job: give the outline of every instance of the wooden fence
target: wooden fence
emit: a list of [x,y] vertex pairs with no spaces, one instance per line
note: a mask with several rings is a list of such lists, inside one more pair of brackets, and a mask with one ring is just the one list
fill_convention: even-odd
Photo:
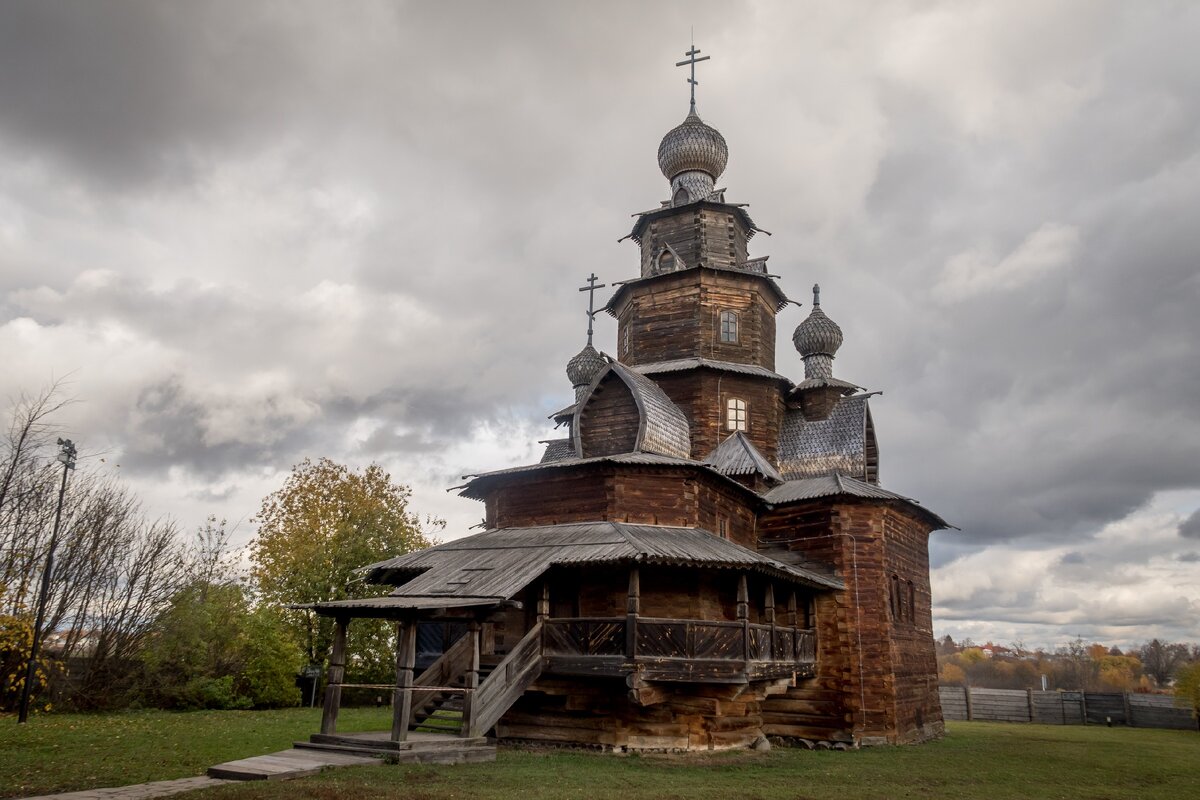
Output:
[[939,691],[944,719],[950,720],[983,720],[1053,724],[1108,724],[1150,728],[1195,729],[1199,726],[1189,709],[1176,707],[1169,696],[1128,693],[1107,693],[967,688],[956,686],[940,686]]

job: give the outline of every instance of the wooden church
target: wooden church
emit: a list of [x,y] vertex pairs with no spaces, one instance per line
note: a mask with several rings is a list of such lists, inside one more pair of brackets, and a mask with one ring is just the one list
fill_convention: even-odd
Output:
[[574,402],[552,416],[566,435],[547,443],[540,463],[469,476],[460,493],[485,504],[485,531],[369,566],[366,578],[395,589],[376,599],[329,602],[312,607],[338,620],[320,741],[335,742],[348,626],[355,617],[387,618],[399,626],[392,745],[400,748],[439,719],[459,720],[462,738],[616,750],[707,750],[744,747],[759,743],[849,746],[922,741],[942,734],[931,618],[928,536],[948,524],[924,506],[880,486],[879,451],[867,393],[832,370],[844,333],[824,311],[814,286],[812,310],[790,337],[805,365],[798,382],[776,371],[776,316],[790,301],[762,258],[749,256],[749,243],[758,230],[743,204],[729,202],[716,184],[729,155],[724,137],[696,114],[693,82],[690,114],[662,138],[657,155],[671,198],[638,216],[629,235],[641,248],[637,272],[619,283],[604,309],[618,321],[613,357],[588,344],[566,365]]

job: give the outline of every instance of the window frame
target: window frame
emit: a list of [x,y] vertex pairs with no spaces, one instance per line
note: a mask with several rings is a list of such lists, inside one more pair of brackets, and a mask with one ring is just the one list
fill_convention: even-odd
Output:
[[745,433],[749,431],[749,416],[748,403],[740,398],[730,397],[726,399],[725,412],[725,430],[731,433],[739,431]]
[[[735,311],[728,309],[718,311],[718,341],[722,344],[740,344],[740,315]],[[731,338],[726,338],[726,321],[731,322],[732,331]]]

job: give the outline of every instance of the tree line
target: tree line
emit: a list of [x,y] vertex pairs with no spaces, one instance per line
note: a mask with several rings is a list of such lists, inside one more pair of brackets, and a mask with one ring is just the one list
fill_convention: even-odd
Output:
[[[233,551],[225,521],[210,517],[187,536],[175,520],[150,516],[127,486],[101,458],[81,458],[63,497],[60,531],[32,689],[37,708],[108,709],[144,705],[167,708],[244,708],[294,705],[302,700],[296,677],[306,665],[323,665],[333,637],[330,623],[308,612],[288,609],[286,605],[381,594],[357,578],[356,568],[432,543],[428,534],[442,527],[442,521],[420,517],[409,509],[410,491],[373,463],[360,471],[323,459],[296,464],[280,489],[265,498],[255,520],[257,535],[245,549]],[[0,710],[13,710],[22,692],[33,634],[35,610],[51,537],[61,475],[54,442],[63,433],[55,419],[68,403],[55,385],[40,394],[19,396],[8,410],[0,456]],[[382,623],[355,626],[349,680],[384,683],[390,671],[394,631]]]
[[1044,675],[1047,689],[1092,692],[1193,692],[1200,683],[1200,645],[1165,641],[1156,638],[1124,651],[1118,647],[1088,642],[1080,637],[1051,651],[1027,648],[1020,641],[1007,646],[990,643],[978,645],[968,639],[957,643],[948,635],[936,642],[940,684],[1002,689],[1041,688]]

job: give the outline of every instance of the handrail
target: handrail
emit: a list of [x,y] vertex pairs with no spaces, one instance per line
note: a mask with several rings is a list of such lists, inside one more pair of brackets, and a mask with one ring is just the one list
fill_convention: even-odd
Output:
[[[582,623],[591,624],[618,624],[624,626],[632,623],[636,628],[649,629],[671,625],[684,626],[693,630],[743,630],[756,637],[766,634],[765,641],[757,641],[753,648],[753,652],[739,653],[737,657],[724,657],[731,660],[776,661],[782,662],[811,663],[815,657],[813,646],[815,629],[767,623],[753,623],[743,620],[706,620],[639,616],[631,620],[627,616],[613,617],[563,617],[545,619],[546,628]],[[792,653],[791,657],[776,657],[775,653],[777,637],[783,634],[792,640],[790,645],[783,645]],[[679,654],[676,658],[691,658],[686,654]],[[576,654],[585,657],[590,654],[580,652]],[[659,658],[673,658],[661,654]]]
[[441,688],[453,683],[454,679],[464,674],[470,663],[472,652],[471,636],[465,635],[461,637],[413,681],[412,688],[411,714],[409,718],[409,724],[417,723],[417,717],[439,694],[449,690]]
[[511,650],[484,682],[477,688],[471,708],[470,718],[464,720],[464,736],[473,737],[482,736],[495,725],[512,704],[542,672],[542,638],[543,622],[537,622]]

